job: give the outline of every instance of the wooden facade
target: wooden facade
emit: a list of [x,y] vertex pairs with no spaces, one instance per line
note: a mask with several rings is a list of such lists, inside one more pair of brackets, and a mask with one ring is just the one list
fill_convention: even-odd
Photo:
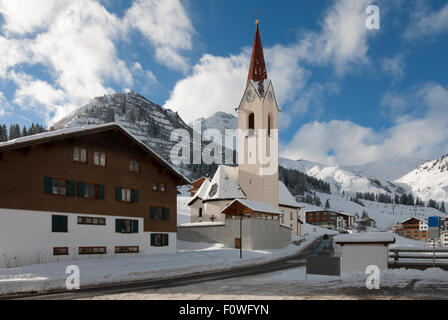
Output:
[[420,230],[420,224],[425,222],[415,218],[410,218],[401,223],[401,225],[394,231],[398,234],[403,237],[416,240],[421,240],[425,241],[428,240],[428,231],[426,230]]
[[[123,130],[116,124],[93,130],[87,130],[65,135],[55,135],[45,139],[27,140],[23,143],[0,145],[0,208],[86,214],[107,216],[144,217],[144,231],[161,232],[177,232],[177,208],[176,204],[177,186],[189,182],[166,163]],[[75,160],[74,148],[87,149],[86,162]],[[133,190],[129,194],[130,202],[119,201],[118,191],[123,189]],[[163,210],[165,218],[150,216],[151,207]],[[58,195],[48,191],[48,181],[51,181],[61,189]],[[94,158],[96,154],[105,154],[106,159],[99,164]],[[138,171],[130,167],[131,161],[139,163]],[[87,191],[83,197],[84,192],[79,191],[91,185],[91,197]]]

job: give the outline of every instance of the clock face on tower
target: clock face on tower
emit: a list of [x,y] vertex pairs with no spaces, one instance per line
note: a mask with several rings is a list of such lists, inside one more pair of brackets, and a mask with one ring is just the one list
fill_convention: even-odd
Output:
[[255,99],[255,92],[254,92],[250,89],[249,89],[246,94],[246,98],[247,102],[252,103]]

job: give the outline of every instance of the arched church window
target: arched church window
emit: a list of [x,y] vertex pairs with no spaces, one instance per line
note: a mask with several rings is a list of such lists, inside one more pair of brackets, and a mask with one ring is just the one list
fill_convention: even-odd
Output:
[[203,215],[202,208],[199,208],[199,217],[202,217]]
[[271,136],[272,120],[272,118],[270,114],[268,116],[268,133],[267,131],[268,136]]
[[255,118],[254,113],[250,113],[252,114],[249,114],[248,123],[249,135],[253,135],[254,133],[255,122]]

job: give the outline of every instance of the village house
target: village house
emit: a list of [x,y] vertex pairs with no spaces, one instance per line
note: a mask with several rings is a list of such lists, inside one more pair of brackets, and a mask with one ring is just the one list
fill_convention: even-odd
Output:
[[306,223],[317,226],[333,230],[346,231],[352,228],[354,222],[355,216],[351,214],[333,210],[327,209],[321,209],[319,210],[312,210],[306,212]]
[[400,225],[395,228],[394,232],[403,237],[415,240],[426,241],[428,240],[428,225],[426,221],[413,217],[405,220],[400,223]]
[[177,186],[190,183],[187,179],[159,156],[117,123],[62,129],[20,138],[0,144],[0,268],[40,262],[104,255],[171,253],[176,253],[177,211]]

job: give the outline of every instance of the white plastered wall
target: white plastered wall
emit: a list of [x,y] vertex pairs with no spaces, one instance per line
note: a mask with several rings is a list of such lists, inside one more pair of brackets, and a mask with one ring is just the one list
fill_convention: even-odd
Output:
[[[169,234],[169,246],[159,247],[153,247],[150,242],[151,232],[143,232],[143,218],[132,218],[128,217],[79,214],[5,209],[0,209],[0,268],[47,262],[109,256],[122,256],[127,254],[114,254],[115,246],[139,246],[140,254],[169,253],[176,253],[176,232],[156,232]],[[116,218],[139,220],[139,232],[130,234],[115,233],[115,222]],[[58,233],[52,232],[52,215],[64,215],[68,217],[68,233]],[[102,217],[106,218],[106,225],[77,225],[77,216]],[[103,247],[107,247],[107,254],[97,255],[78,255],[78,247]],[[53,247],[69,247],[69,256],[53,256]]]

